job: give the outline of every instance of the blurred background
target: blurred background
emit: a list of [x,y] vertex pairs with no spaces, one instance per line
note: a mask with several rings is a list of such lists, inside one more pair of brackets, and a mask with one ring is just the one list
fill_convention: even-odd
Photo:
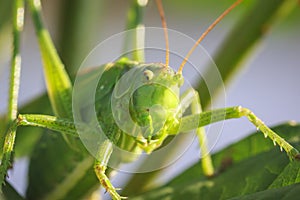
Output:
[[[226,86],[226,106],[240,105],[249,108],[270,126],[293,120],[300,122],[300,78],[300,42],[299,38],[300,32],[300,9],[298,7],[277,20],[266,35],[259,41],[236,74]],[[125,30],[127,12],[130,1],[113,0],[109,1],[100,1],[92,0],[88,2],[76,0],[52,0],[50,1],[42,1],[44,20],[51,34],[59,53],[71,76],[76,75],[76,70],[89,52],[100,42],[112,35]],[[234,1],[184,0],[164,0],[164,5],[168,28],[176,30],[190,36],[196,40],[200,35],[217,16]],[[20,104],[23,105],[27,102],[45,92],[45,86],[39,52],[30,15],[26,14],[25,29],[22,36],[22,71],[20,93]],[[4,0],[0,0],[0,111],[1,115],[6,112],[9,74],[10,55],[12,42],[9,12],[10,3]],[[221,43],[231,29],[252,4],[252,2],[246,1],[239,6],[214,29],[201,44],[212,57]],[[213,151],[218,150],[237,140],[242,138],[254,131],[256,129],[245,119],[227,121],[224,125],[222,133]],[[167,180],[197,161],[199,156],[199,150],[196,142],[180,161],[169,167],[167,172],[159,178]],[[22,158],[17,161],[18,165],[11,171],[10,180],[23,195],[26,188],[26,180],[27,160]],[[151,0],[145,10],[144,22],[146,26],[161,27],[161,21],[155,4]],[[117,175],[124,181],[130,174],[124,174]],[[218,104],[218,98],[212,100]]]

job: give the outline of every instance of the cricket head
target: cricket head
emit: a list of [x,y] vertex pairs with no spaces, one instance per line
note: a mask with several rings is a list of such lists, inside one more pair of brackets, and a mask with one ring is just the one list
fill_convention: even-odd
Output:
[[158,147],[168,135],[176,133],[180,122],[179,119],[181,114],[180,110],[179,89],[183,83],[183,78],[181,74],[175,72],[170,68],[161,63],[154,63],[150,64],[142,65],[142,73],[140,73],[143,84],[135,90],[131,96],[130,101],[129,108],[131,116],[134,122],[138,124],[138,126],[143,127],[143,137],[139,140],[150,148],[147,151],[151,151]]

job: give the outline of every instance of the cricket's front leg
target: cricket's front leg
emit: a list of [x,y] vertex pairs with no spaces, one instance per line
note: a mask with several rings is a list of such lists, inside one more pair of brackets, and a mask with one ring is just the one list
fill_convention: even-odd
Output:
[[[210,177],[214,175],[214,169],[211,157],[207,147],[207,139],[204,127],[200,127],[196,129],[196,133],[199,141],[199,144],[202,156],[202,163],[201,161],[203,173],[208,177]],[[188,89],[181,97],[181,104],[182,112],[185,112],[188,107],[190,107],[192,112],[192,114],[198,114],[202,112],[199,95],[198,94],[194,89]]]
[[69,135],[73,137],[78,137],[75,125],[71,120],[58,118],[58,117],[46,115],[30,114],[19,114],[15,120],[11,122],[10,126],[8,130],[7,135],[4,142],[2,155],[2,159],[0,167],[0,189],[2,182],[3,184],[8,170],[11,165],[11,159],[12,153],[14,149],[15,136],[18,126],[32,126],[44,128],[60,132],[60,133]]
[[[33,114],[20,114],[15,122],[11,126],[11,130],[14,131],[16,130],[17,126],[32,126],[50,129],[51,130],[57,131],[63,134],[67,134],[74,137],[78,137],[77,131],[77,127],[84,129],[87,131],[94,131],[85,124],[74,124],[72,120],[64,119],[59,118],[54,116]],[[105,173],[109,159],[112,153],[113,147],[111,140],[104,138],[99,147],[97,158],[94,165],[94,169],[97,176],[101,184],[111,196],[113,200],[118,200],[127,198],[119,195],[114,187],[108,178]],[[4,163],[6,167],[9,166],[9,160],[7,159],[2,162],[0,170],[0,174],[4,177],[4,173],[2,173],[2,170]],[[10,143],[7,143],[8,147],[4,149],[4,153],[10,149]],[[10,154],[5,157],[6,159]]]
[[99,179],[100,183],[105,190],[110,193],[111,196],[113,200],[127,199],[126,198],[128,197],[123,197],[118,194],[117,192],[117,188],[114,187],[111,183],[109,179],[106,175],[105,173],[106,171],[108,162],[110,157],[112,153],[113,147],[111,142],[107,139],[101,144],[99,149],[97,158],[94,165],[94,170],[98,179]]

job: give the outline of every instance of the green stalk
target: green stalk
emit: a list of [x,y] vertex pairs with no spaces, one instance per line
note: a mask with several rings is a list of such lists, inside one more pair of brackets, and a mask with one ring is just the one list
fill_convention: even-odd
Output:
[[[125,31],[126,30],[131,30],[128,34],[127,32],[125,39],[123,48],[125,52],[131,49],[131,44],[134,44],[133,48],[136,49],[133,53],[133,55],[132,59],[137,61],[140,62],[144,62],[144,49],[143,51],[144,45],[144,27],[143,23],[144,7],[148,4],[141,4],[141,1],[136,0],[132,0],[131,5],[128,11],[127,16],[127,22]],[[143,49],[141,50],[136,50],[138,49]]]
[[[29,6],[32,16],[41,52],[41,55],[43,63],[44,73],[46,81],[47,90],[48,94],[51,104],[53,110],[56,116],[73,119],[72,110],[72,83],[58,54],[48,31],[44,27],[42,20],[41,13],[41,4],[40,0],[28,0]],[[75,146],[76,143],[73,137],[64,136],[64,138],[71,147]]]
[[[13,48],[11,64],[11,70],[9,92],[9,101],[7,119],[8,117],[8,123],[9,127],[16,119],[18,110],[18,100],[20,80],[21,65],[20,46],[20,34],[23,30],[24,18],[24,4],[23,0],[15,0],[13,7]],[[0,181],[1,187],[4,182],[8,169],[11,165],[12,154],[14,147],[15,140],[16,134],[16,127],[14,126],[9,129],[5,137],[4,141],[3,150],[3,154],[0,171]]]
[[62,62],[59,57],[52,41],[48,31],[44,27],[41,18],[40,9],[41,11],[41,4],[39,0],[28,0],[29,5],[36,30],[38,38],[39,45],[41,50],[42,59],[44,67],[44,73],[45,75],[48,94],[55,114],[61,117],[72,118],[72,109],[71,105],[72,91],[72,84]]

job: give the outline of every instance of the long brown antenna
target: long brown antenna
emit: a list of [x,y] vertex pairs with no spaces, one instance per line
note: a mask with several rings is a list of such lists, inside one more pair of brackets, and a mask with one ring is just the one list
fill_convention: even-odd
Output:
[[195,49],[200,43],[214,27],[228,14],[230,13],[232,9],[233,9],[244,0],[238,0],[228,8],[212,23],[207,29],[199,38],[191,49],[186,56],[181,64],[179,68],[178,73],[182,73],[183,68],[186,63],[188,59]]
[[169,65],[169,42],[168,35],[167,26],[165,18],[164,11],[161,0],[156,0],[156,2],[159,12],[161,18],[162,26],[164,30],[164,34],[166,45],[166,61],[165,63],[167,68]]

